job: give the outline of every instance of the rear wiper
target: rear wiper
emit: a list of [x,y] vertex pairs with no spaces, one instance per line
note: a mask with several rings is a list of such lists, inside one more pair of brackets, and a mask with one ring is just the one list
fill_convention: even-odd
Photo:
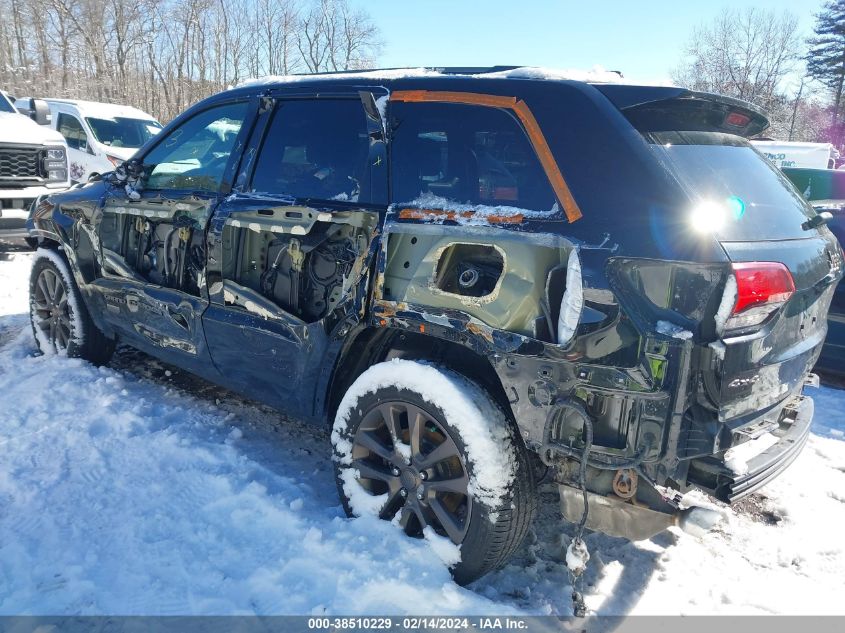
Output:
[[819,226],[827,224],[827,222],[833,218],[832,212],[822,211],[813,217],[802,223],[801,228],[804,230],[811,230],[819,227]]

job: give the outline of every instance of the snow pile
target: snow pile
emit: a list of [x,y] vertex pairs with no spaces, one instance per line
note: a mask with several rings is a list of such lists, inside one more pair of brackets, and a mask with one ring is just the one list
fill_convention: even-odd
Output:
[[[31,254],[0,252],[0,507],[0,614],[419,614],[420,605],[442,614],[570,614],[572,593],[561,537],[573,534],[574,526],[561,524],[554,486],[541,486],[540,514],[527,541],[508,565],[463,589],[452,582],[447,569],[458,550],[448,542],[407,538],[394,525],[371,517],[347,520],[338,502],[327,433],[236,396],[127,348],[120,348],[111,368],[97,368],[76,359],[37,356],[29,327],[27,290]],[[841,593],[845,554],[842,537],[845,516],[845,391],[824,387],[810,392],[816,403],[813,431],[801,455],[781,476],[736,508],[724,511],[728,520],[699,540],[674,529],[639,543],[592,533],[584,537],[591,556],[579,587],[591,612],[604,615],[647,614],[845,614]]]
[[515,69],[484,74],[483,78],[495,78],[499,77],[510,78],[544,80],[567,80],[591,83],[623,83],[624,79],[621,73],[614,71],[607,71],[601,65],[596,65],[591,70],[569,69],[561,69],[541,67],[520,67]]
[[663,320],[658,320],[656,326],[657,332],[663,335],[684,340],[688,340],[693,337],[693,333],[673,323]]
[[748,472],[748,461],[759,455],[778,442],[778,438],[770,433],[765,433],[759,437],[730,448],[725,454],[725,465],[737,475],[741,476]]
[[[228,392],[207,385],[210,398],[201,401],[168,385],[181,372],[164,368],[142,355],[129,362],[134,371],[97,368],[82,361],[59,356],[37,356],[26,316],[26,291],[31,255],[22,254],[7,262],[0,259],[0,289],[3,299],[0,323],[0,415],[0,614],[349,614],[417,612],[419,604],[431,605],[443,614],[520,612],[511,604],[499,604],[453,583],[447,568],[456,552],[435,539],[411,540],[392,524],[369,517],[346,519],[336,496],[327,433],[292,421],[279,427],[279,414],[253,405],[239,405]],[[141,376],[152,366],[160,384]]]
[[525,66],[503,71],[459,74],[442,72],[436,68],[407,68],[364,70],[357,72],[326,73],[318,75],[271,75],[247,79],[238,84],[236,88],[311,81],[316,78],[330,80],[347,79],[351,78],[372,81],[385,81],[409,78],[425,78],[450,76],[489,78],[531,79],[536,80],[568,80],[592,83],[624,83],[621,72],[609,71],[597,64],[591,70],[546,68]]
[[442,211],[442,214],[433,213],[431,220],[453,220],[459,224],[466,225],[486,225],[493,219],[521,216],[531,218],[546,218],[559,214],[559,208],[556,202],[550,210],[540,211],[502,205],[464,204],[427,192],[410,201],[391,205],[391,210],[408,208],[429,211]]
[[[407,389],[419,394],[425,400],[435,404],[441,409],[450,425],[458,429],[472,464],[468,489],[474,500],[492,509],[496,509],[512,484],[516,466],[511,455],[511,431],[501,412],[487,398],[476,398],[478,391],[470,382],[455,374],[447,373],[434,366],[399,358],[369,367],[351,386],[338,407],[331,438],[339,463],[347,465],[352,463],[352,443],[347,425],[350,413],[364,395],[384,388],[393,387]],[[344,491],[354,504],[371,511],[375,505],[374,498],[348,476],[344,480]],[[362,494],[370,499],[361,499]]]

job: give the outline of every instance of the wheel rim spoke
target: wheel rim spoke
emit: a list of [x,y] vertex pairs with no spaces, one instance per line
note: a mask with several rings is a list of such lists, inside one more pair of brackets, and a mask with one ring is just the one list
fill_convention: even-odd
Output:
[[447,439],[440,444],[427,454],[419,457],[419,464],[421,468],[431,468],[435,466],[440,462],[444,460],[458,455],[457,448],[451,440]]
[[395,404],[387,403],[379,406],[378,409],[380,412],[395,445],[396,443],[401,441],[401,427],[399,421],[399,416],[400,412],[398,408]]
[[407,412],[409,428],[409,441],[412,456],[419,457],[421,450],[421,440],[423,431],[428,417],[424,412],[417,408],[409,405],[407,408]]
[[359,472],[361,478],[370,479],[374,479],[388,483],[395,478],[390,472],[372,464],[366,462],[360,459],[353,460],[352,466]]
[[64,287],[61,283],[57,283],[55,287],[53,300],[55,305],[58,307],[62,307],[66,301],[66,297]]
[[38,278],[36,283],[37,287],[40,292],[41,297],[45,305],[47,306],[50,295],[50,293],[47,287],[47,283],[43,272]]
[[412,512],[416,517],[419,523],[420,531],[421,532],[429,525],[429,521],[425,515],[424,508],[418,505],[414,505],[412,508]]
[[436,480],[432,480],[428,482],[427,488],[435,492],[447,492],[467,495],[468,483],[468,477],[464,474],[459,477]]
[[410,519],[414,514],[408,505],[402,506],[399,522],[399,524],[406,533],[406,534],[410,534]]
[[56,276],[50,270],[45,270],[45,276],[48,288],[50,293],[49,297],[52,303],[55,303],[56,286],[57,282]]
[[453,514],[449,512],[439,499],[435,498],[430,501],[429,505],[444,530],[452,541],[457,544],[461,543],[463,539],[465,530],[465,526],[459,525]]
[[360,430],[356,437],[357,443],[376,455],[390,463],[399,466],[401,463],[392,448],[386,446],[370,431]]
[[386,520],[392,519],[403,507],[405,503],[405,498],[402,497],[399,492],[400,488],[398,484],[392,487],[387,501],[379,513],[379,518]]

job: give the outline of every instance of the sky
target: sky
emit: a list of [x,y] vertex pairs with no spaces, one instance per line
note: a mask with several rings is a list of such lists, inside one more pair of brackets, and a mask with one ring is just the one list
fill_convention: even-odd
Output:
[[732,2],[675,0],[595,0],[591,2],[567,0],[358,0],[357,4],[369,12],[381,30],[385,46],[378,63],[383,67],[412,66],[462,66],[525,65],[588,69],[598,65],[608,70],[620,70],[628,80],[646,83],[668,83],[670,72],[683,56],[689,36],[695,27],[711,20],[725,8],[759,7],[780,11],[788,10],[798,16],[800,28],[804,35],[810,34],[823,0],[736,0]]

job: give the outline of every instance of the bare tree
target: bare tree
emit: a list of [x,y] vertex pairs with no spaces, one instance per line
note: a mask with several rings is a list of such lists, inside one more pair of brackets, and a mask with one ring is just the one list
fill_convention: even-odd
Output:
[[743,11],[726,9],[712,22],[695,30],[687,46],[687,60],[672,73],[673,81],[693,89],[715,92],[743,99],[767,109],[775,100],[783,80],[796,66],[799,56],[801,42],[799,37],[797,16],[786,12],[780,14],[755,8],[749,8]]
[[370,66],[377,57],[382,47],[378,29],[365,11],[352,9],[345,0],[317,0],[301,20],[297,36],[297,45],[304,63],[309,71],[314,72],[364,68]]
[[251,76],[367,67],[374,62],[381,48],[378,30],[367,13],[350,6],[346,0],[325,0],[304,5],[307,0],[49,0],[36,6],[15,0],[0,0],[0,86],[18,96],[67,97],[133,104],[167,121],[192,103]]
[[793,140],[819,140],[823,133],[818,114],[825,109],[816,98],[814,83],[803,80],[795,81],[794,76],[803,77],[802,46],[796,15],[786,12],[781,14],[752,7],[742,11],[726,9],[712,21],[695,29],[689,40],[684,61],[672,72],[673,82],[692,89],[722,94],[751,102],[768,112],[771,125],[766,134],[771,137]]

